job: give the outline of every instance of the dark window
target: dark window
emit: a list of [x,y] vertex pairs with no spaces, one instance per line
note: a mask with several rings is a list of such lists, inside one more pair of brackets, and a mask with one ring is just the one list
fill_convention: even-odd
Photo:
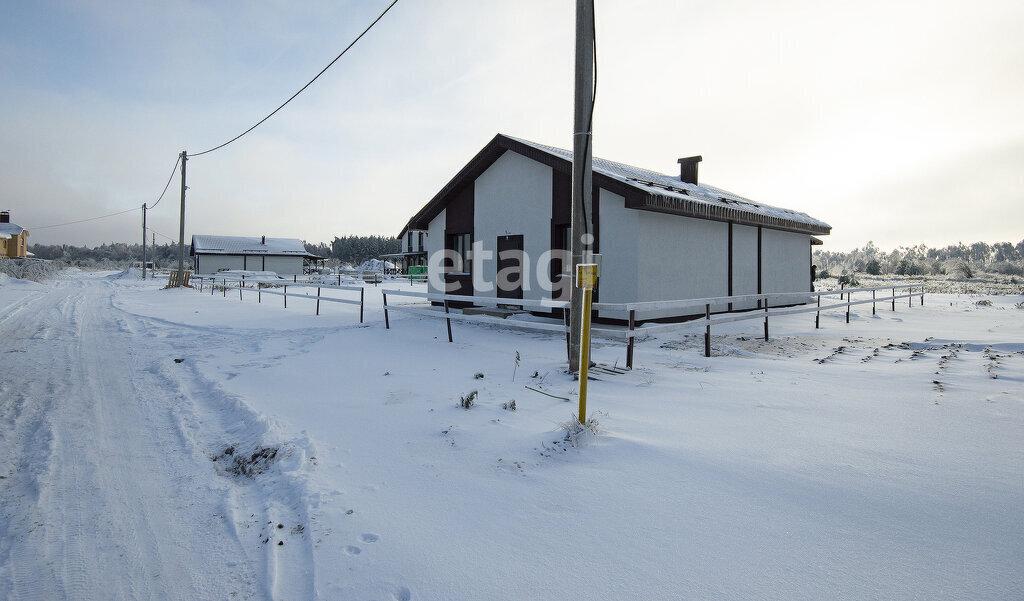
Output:
[[471,237],[469,233],[460,233],[456,234],[448,234],[446,249],[453,251],[458,258],[457,262],[462,264],[457,264],[452,267],[452,272],[470,273],[472,264]]
[[412,252],[412,233],[410,230],[407,235],[407,252]]
[[417,251],[423,251],[425,250],[424,241],[424,232],[419,232],[418,235],[418,246]]

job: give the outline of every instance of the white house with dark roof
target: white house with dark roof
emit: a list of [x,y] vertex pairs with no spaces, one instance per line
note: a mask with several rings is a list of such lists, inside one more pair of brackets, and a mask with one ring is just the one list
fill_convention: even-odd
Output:
[[[594,302],[622,303],[812,290],[811,246],[820,243],[814,236],[830,234],[831,226],[800,212],[769,206],[697,181],[698,156],[680,160],[681,175],[668,175],[594,157],[593,162],[593,251],[601,256],[601,272]],[[449,294],[516,299],[567,298],[568,278],[562,277],[563,263],[556,259],[547,271],[535,268],[539,261],[545,265],[552,249],[569,249],[572,152],[498,134],[406,224],[402,237],[411,231],[427,231],[424,241],[431,272],[443,271],[443,282]],[[465,257],[465,261],[438,262],[444,249]],[[501,270],[513,287],[492,287]],[[661,312],[645,312],[638,319],[672,316]],[[444,293],[433,280],[429,292]],[[507,258],[500,263],[496,255],[502,251]],[[622,317],[608,312],[600,317]]]
[[301,240],[294,238],[281,238],[199,235],[193,235],[189,255],[193,257],[193,269],[196,274],[212,274],[221,271],[232,270],[270,271],[282,275],[296,275],[304,273],[304,268],[311,262],[325,260],[307,252]]

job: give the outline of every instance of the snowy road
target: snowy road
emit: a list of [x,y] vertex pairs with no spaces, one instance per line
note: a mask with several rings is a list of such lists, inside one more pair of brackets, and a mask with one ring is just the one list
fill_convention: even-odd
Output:
[[[820,329],[810,314],[779,317],[766,343],[756,321],[722,326],[705,358],[701,338],[683,333],[647,337],[637,345],[636,370],[595,380],[590,393],[602,433],[575,447],[558,425],[571,416],[578,383],[562,371],[564,346],[560,336],[461,324],[448,344],[443,321],[396,313],[385,330],[379,289],[369,286],[364,324],[357,306],[332,304],[315,313],[315,299],[273,300],[171,289],[126,274],[70,272],[42,284],[0,278],[0,584],[0,600],[210,599],[402,601],[464,599],[648,599],[807,600],[1016,599],[1024,588],[1024,477],[1024,308],[1018,297],[930,295],[926,305],[878,311],[860,305],[848,323],[840,311],[822,315]],[[622,358],[622,343],[596,342],[594,359],[610,366]],[[469,411],[456,402],[472,390],[479,396]]]
[[182,424],[211,409],[194,403],[162,338],[152,336],[140,319],[110,309],[114,283],[100,277],[69,279],[47,287],[0,314],[0,339],[5,340],[0,397],[0,598],[8,599],[226,599],[267,598],[271,592],[248,561],[225,508],[227,485],[210,469],[201,440],[193,439]]

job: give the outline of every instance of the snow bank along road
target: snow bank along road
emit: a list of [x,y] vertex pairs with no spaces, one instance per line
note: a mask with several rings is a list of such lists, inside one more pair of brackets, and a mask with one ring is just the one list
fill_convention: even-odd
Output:
[[[558,336],[459,324],[454,344],[447,343],[443,321],[396,313],[386,332],[373,287],[368,288],[366,324],[358,324],[358,308],[333,305],[314,317],[311,301],[282,304],[190,292],[103,274],[75,274],[41,285],[0,279],[0,592],[0,599],[220,599],[375,601],[517,599],[671,599],[786,600],[1021,599],[1024,581],[1024,313],[1012,298],[929,295],[926,306],[890,311],[824,314],[820,331],[808,315],[778,318],[773,341],[761,341],[758,322],[724,325],[712,339],[713,357],[704,358],[701,336],[673,333],[639,342],[635,371],[619,375],[600,374],[588,391],[603,432],[580,447],[568,444],[557,424],[569,420],[578,383],[562,372],[564,344]],[[595,343],[594,359],[621,363],[622,345]],[[456,404],[472,390],[479,394],[468,411]]]
[[274,563],[248,553],[236,528],[242,511],[255,522],[284,519],[268,501],[250,507],[227,478],[210,469],[210,451],[221,441],[206,438],[233,428],[259,427],[244,410],[213,394],[196,394],[185,365],[174,363],[167,330],[111,308],[115,281],[84,276],[47,283],[0,310],[0,340],[4,340],[0,385],[0,598],[21,600],[180,599],[239,599],[276,597],[279,587],[286,584],[295,599],[313,599],[311,567],[284,583],[278,581]]

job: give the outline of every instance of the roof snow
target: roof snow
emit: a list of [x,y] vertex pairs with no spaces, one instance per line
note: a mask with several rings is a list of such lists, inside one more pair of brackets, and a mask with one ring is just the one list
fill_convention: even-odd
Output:
[[[681,181],[678,175],[667,175],[644,169],[595,157],[593,157],[592,171],[606,176],[647,192],[651,195],[677,201],[702,203],[723,208],[733,208],[746,213],[752,213],[775,219],[786,220],[822,229],[822,233],[828,233],[829,225],[804,213],[760,203],[703,183],[692,184]],[[571,151],[544,145],[511,136],[506,137],[546,153],[558,156],[571,161],[574,155]]]
[[244,255],[285,255],[304,256],[308,254],[301,240],[296,238],[245,237],[234,236],[192,235],[192,254],[221,254]]
[[19,235],[24,231],[24,228],[13,223],[0,223],[0,237],[4,237],[7,238]]

